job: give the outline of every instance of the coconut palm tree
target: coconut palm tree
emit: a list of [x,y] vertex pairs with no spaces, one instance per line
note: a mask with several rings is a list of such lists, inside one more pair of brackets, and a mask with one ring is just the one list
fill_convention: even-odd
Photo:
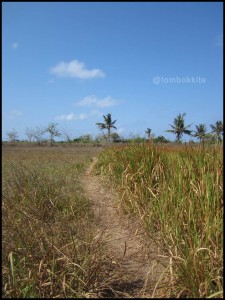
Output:
[[193,136],[198,138],[200,140],[200,144],[203,141],[206,136],[206,130],[207,132],[206,125],[204,124],[198,124],[200,125],[195,125],[196,129],[195,134],[194,132]]
[[105,116],[104,114],[103,117],[105,122],[103,123],[96,123],[96,124],[99,128],[101,130],[107,129],[108,133],[108,137],[107,138],[108,142],[110,142],[110,134],[111,128],[117,129],[114,125],[116,121],[117,120],[112,121],[111,116],[111,114],[109,113]]
[[223,135],[223,122],[221,121],[217,121],[214,126],[212,123],[210,126],[212,129],[212,133],[215,135],[217,143],[221,141],[222,141],[221,136],[222,133]]
[[147,129],[145,132],[147,135],[149,141],[150,141],[151,135],[151,130],[152,129],[148,128]]
[[192,125],[190,124],[186,126],[184,124],[184,116],[187,114],[183,113],[178,115],[177,118],[174,118],[174,122],[172,123],[175,125],[169,125],[174,129],[170,130],[166,130],[166,132],[170,132],[175,134],[176,136],[176,140],[178,143],[181,142],[182,135],[184,134],[191,135],[191,132],[193,131],[186,129],[188,128]]

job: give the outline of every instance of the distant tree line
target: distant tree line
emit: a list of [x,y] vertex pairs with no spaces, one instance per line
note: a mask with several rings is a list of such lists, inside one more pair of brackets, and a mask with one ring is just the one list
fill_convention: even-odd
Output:
[[212,131],[207,133],[207,129],[205,124],[203,124],[195,125],[196,130],[190,130],[190,127],[192,124],[185,126],[184,117],[186,115],[184,112],[183,114],[179,114],[174,120],[173,125],[169,125],[173,128],[165,131],[175,134],[176,138],[176,142],[180,143],[182,138],[183,134],[186,134],[190,136],[195,137],[199,139],[200,143],[207,140],[211,140],[216,142],[217,143],[221,142],[222,140],[223,129],[223,125],[222,121],[217,121],[214,126],[214,124],[211,124],[210,126],[212,130],[210,130]]
[[[101,134],[94,139],[90,134],[83,135],[77,138],[73,138],[72,130],[65,128],[57,129],[58,123],[49,123],[47,127],[37,126],[34,128],[26,128],[25,133],[28,142],[33,143],[35,142],[38,145],[42,145],[48,143],[52,146],[54,145],[56,137],[62,137],[61,143],[100,143],[107,142],[120,143],[127,142],[125,143],[134,142],[139,143],[144,142],[165,143],[169,143],[173,142],[161,135],[155,138],[151,128],[147,128],[145,132],[146,138],[138,136],[132,136],[129,138],[124,138],[116,132],[112,132],[112,129],[118,130],[115,125],[116,120],[113,121],[110,113],[106,115],[103,115],[104,121],[96,123],[97,126],[100,130]],[[184,118],[186,114],[184,113],[178,115],[174,120],[172,125],[169,126],[172,128],[164,131],[169,132],[174,134],[176,138],[174,143],[182,143],[182,135],[189,135],[190,137],[194,137],[198,139],[200,143],[206,142],[213,143],[218,143],[222,142],[223,130],[223,121],[218,121],[214,124],[210,124],[211,132],[207,132],[207,128],[205,124],[195,125],[195,130],[191,130],[190,127],[193,124],[185,125]],[[15,143],[19,141],[18,137],[18,133],[14,128],[7,132],[8,141]]]

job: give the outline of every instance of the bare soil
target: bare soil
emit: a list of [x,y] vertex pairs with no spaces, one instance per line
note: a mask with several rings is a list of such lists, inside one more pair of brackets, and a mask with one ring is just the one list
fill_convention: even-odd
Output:
[[100,176],[92,175],[92,168],[98,158],[94,157],[93,161],[84,174],[81,180],[85,195],[91,202],[96,222],[96,231],[102,234],[108,245],[108,251],[110,251],[114,264],[124,273],[120,280],[122,281],[111,287],[112,294],[106,292],[106,296],[131,298],[136,297],[143,298],[156,297],[162,294],[163,284],[165,287],[165,274],[161,275],[165,270],[168,262],[159,258],[157,247],[149,239],[138,221],[129,216],[124,214],[118,206],[117,194],[114,190],[103,185]]

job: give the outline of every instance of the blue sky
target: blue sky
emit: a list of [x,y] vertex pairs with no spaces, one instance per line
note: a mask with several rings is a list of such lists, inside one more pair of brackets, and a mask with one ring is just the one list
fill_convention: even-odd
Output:
[[52,122],[58,123],[58,128],[63,128],[71,131],[74,138],[87,133],[94,135],[100,134],[95,122],[102,122],[104,114],[111,113],[121,135],[128,136],[132,133],[143,137],[148,126],[156,136],[163,135],[172,140],[176,139],[174,135],[165,131],[179,113],[186,113],[186,124],[194,123],[190,129],[195,129],[196,124],[205,123],[210,131],[210,125],[223,118],[223,65],[223,4],[218,2],[154,3],[139,2],[133,3],[118,3],[28,2],[3,2],[2,10],[2,139],[6,140],[6,132],[15,127],[21,139],[25,139],[25,127],[45,126]]

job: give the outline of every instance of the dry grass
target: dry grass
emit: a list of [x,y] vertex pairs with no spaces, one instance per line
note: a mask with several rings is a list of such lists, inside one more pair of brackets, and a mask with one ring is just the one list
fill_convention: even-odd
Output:
[[167,297],[223,297],[223,291],[223,159],[221,146],[199,147],[183,146],[171,147],[148,145],[144,144],[119,147],[105,150],[100,156],[96,168],[96,172],[107,175],[120,192],[121,198],[120,204],[127,213],[132,213],[143,221],[146,230],[170,260],[171,287],[168,291]]
[[79,180],[81,174],[92,156],[100,152],[99,148],[87,146],[69,147],[16,147],[3,147],[3,181],[2,226],[3,232],[2,245],[3,255],[2,253],[3,298],[11,298],[78,297],[91,297],[95,296],[102,297],[106,291],[110,290],[110,286],[118,282],[120,275],[115,267],[109,254],[106,250],[106,245],[101,235],[97,235],[94,229],[94,221],[89,202],[83,195]]

